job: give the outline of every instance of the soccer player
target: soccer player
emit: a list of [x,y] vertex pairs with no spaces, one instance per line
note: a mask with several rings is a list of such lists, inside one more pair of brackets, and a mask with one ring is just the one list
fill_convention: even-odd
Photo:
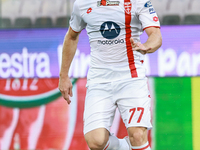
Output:
[[[151,150],[147,138],[147,130],[151,129],[152,127],[150,120],[150,97],[147,85],[147,79],[145,75],[145,70],[144,61],[145,54],[154,52],[162,45],[162,38],[160,30],[160,24],[156,13],[150,1],[144,0],[76,0],[74,4],[73,11],[71,17],[69,30],[66,34],[63,45],[62,63],[60,73],[59,88],[65,100],[70,104],[70,96],[72,96],[72,84],[68,76],[68,72],[77,47],[80,31],[86,28],[90,43],[91,51],[91,59],[90,68],[87,77],[87,92],[85,101],[84,120],[84,135],[88,145],[91,150]],[[124,123],[127,129],[128,136],[123,139],[119,139],[110,133],[110,129],[116,108],[118,108]],[[144,30],[148,36],[147,42],[140,44],[140,36]]]

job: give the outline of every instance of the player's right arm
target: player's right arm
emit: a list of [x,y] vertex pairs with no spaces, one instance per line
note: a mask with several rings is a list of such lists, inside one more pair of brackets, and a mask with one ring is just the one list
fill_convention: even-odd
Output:
[[80,32],[76,32],[71,29],[71,27],[69,27],[69,29],[65,36],[63,44],[62,61],[60,73],[59,78],[59,89],[62,94],[63,97],[67,102],[69,104],[71,103],[70,96],[72,97],[72,84],[68,75],[69,69],[74,56],[76,51]]

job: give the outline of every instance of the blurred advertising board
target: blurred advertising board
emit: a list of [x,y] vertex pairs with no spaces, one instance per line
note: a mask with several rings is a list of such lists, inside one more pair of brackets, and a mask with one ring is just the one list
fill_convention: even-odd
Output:
[[[17,79],[0,79],[0,150],[6,150],[11,149],[15,150],[24,149],[41,149],[48,150],[52,149],[61,150],[89,150],[83,136],[83,115],[86,90],[86,78],[80,78],[76,80],[73,80],[73,92],[72,103],[68,105],[56,88],[58,83],[58,78],[44,78],[42,79],[20,79],[20,87]],[[149,77],[149,85],[152,101],[152,108],[151,106],[153,129],[149,131],[149,141],[151,144],[153,150],[166,150],[170,147],[177,150],[187,149],[194,150],[199,150],[200,142],[199,127],[200,121],[199,117],[200,109],[200,91],[200,77]],[[117,109],[111,130],[112,133],[120,138],[122,138],[127,135],[126,129]],[[49,94],[53,91],[57,91],[53,94]],[[28,82],[26,87],[24,82]]]
[[163,78],[159,77],[155,77],[153,80],[154,86],[151,86],[151,90],[153,94],[154,100],[154,127],[153,146],[155,150],[169,150],[167,149],[180,150],[184,149],[187,150],[199,150],[200,144],[200,130],[199,126],[200,122],[200,91],[199,93],[200,85],[200,77],[167,77]]
[[[0,78],[50,78],[59,76],[59,70],[61,62],[62,52],[62,45],[65,34],[68,31],[65,29],[32,29],[28,30],[0,30]],[[146,72],[148,76],[195,76],[200,75],[200,34],[197,34],[197,31],[200,31],[200,26],[162,26],[161,30],[163,37],[163,44],[161,48],[154,53],[146,55],[145,63],[147,70]],[[78,47],[69,73],[71,77],[75,78],[86,77],[90,61],[90,49],[88,37],[84,29],[80,35]],[[147,38],[146,34],[141,35],[141,41],[144,42]]]

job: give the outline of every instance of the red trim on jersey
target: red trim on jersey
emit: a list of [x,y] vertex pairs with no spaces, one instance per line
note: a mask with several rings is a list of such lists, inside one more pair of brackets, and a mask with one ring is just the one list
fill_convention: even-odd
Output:
[[160,26],[150,26],[145,28],[144,27],[143,31],[146,29],[151,27],[160,28]]
[[147,146],[139,149],[133,149],[132,147],[132,150],[145,150],[149,147],[150,147],[149,143]]
[[104,150],[106,150],[108,147],[110,143],[110,141],[107,146],[106,146]]
[[[131,31],[132,33],[130,24],[131,22],[131,13],[128,14],[124,9],[125,15],[125,23],[126,39],[125,37],[126,43],[127,54],[128,58],[129,66],[132,78],[137,77],[138,77],[137,72],[135,65],[133,52],[132,47],[130,40],[131,36]],[[128,3],[126,2],[130,3],[132,1],[128,0],[124,0],[124,3]]]
[[80,33],[82,31],[76,32],[78,31],[75,31],[70,27],[72,30],[73,31],[76,33]]

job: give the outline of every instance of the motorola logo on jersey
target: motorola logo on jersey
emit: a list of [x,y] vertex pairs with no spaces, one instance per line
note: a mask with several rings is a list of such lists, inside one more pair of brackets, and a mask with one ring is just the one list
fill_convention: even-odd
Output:
[[116,40],[98,40],[98,44],[107,45],[119,44],[124,43],[124,39],[118,39]]
[[120,33],[121,30],[119,25],[114,22],[108,21],[106,22],[104,22],[101,26],[100,31],[103,37],[107,39],[113,39],[117,37]]

